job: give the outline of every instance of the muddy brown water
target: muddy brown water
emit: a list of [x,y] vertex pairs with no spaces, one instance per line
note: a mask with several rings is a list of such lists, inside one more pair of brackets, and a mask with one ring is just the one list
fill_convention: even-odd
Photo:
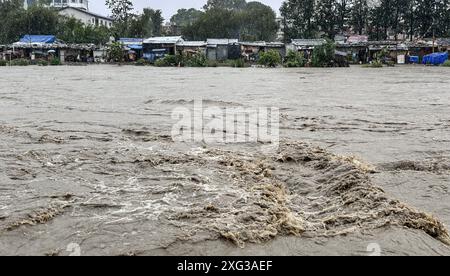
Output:
[[[404,67],[377,69],[354,67],[347,69],[293,69],[169,68],[101,66],[0,68],[0,255],[67,255],[77,253],[84,255],[368,255],[450,255],[449,239],[446,225],[450,225],[450,93],[449,69],[435,67]],[[176,143],[171,140],[172,110],[178,106],[191,107],[193,99],[202,98],[207,106],[230,107],[255,107],[272,106],[281,109],[280,148],[269,154],[259,153],[257,143],[224,147],[202,143]]]

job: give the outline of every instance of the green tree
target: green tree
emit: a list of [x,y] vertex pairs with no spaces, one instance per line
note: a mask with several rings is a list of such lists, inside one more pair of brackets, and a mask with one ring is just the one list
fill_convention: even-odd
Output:
[[133,9],[133,3],[128,0],[106,0],[105,4],[110,10],[114,19],[115,19],[115,23],[113,26],[113,31],[116,37],[122,37],[127,36],[131,22],[134,16],[132,13]]
[[335,44],[331,41],[327,41],[327,43],[317,47],[314,49],[311,61],[313,67],[327,67],[332,65],[335,57]]
[[354,31],[361,35],[363,34],[367,27],[368,18],[369,14],[369,10],[368,1],[366,0],[354,0],[353,6],[352,6],[350,14],[350,24]]
[[258,62],[259,64],[268,67],[276,67],[282,63],[282,60],[280,55],[278,51],[273,50],[269,50],[269,51],[261,53]]
[[108,28],[104,26],[99,26],[85,25],[80,21],[72,17],[61,17],[59,20],[57,34],[56,32],[58,38],[67,43],[86,43],[101,44],[105,44],[109,41],[110,33]]
[[122,62],[124,59],[124,54],[122,44],[119,42],[113,42],[108,48],[108,54],[110,61],[117,62]]
[[297,51],[289,50],[286,56],[285,61],[285,66],[288,67],[304,67],[306,64],[306,60],[303,54]]
[[320,0],[317,5],[317,12],[316,16],[320,30],[324,33],[327,38],[333,39],[336,33],[336,29],[335,28],[337,23],[337,19],[336,0]]
[[25,11],[23,8],[23,1],[19,0],[12,0],[10,1],[0,1],[0,44],[6,44],[17,41],[23,32],[20,25],[22,20],[25,16]]
[[246,6],[246,0],[208,0],[205,6],[203,7],[205,11],[216,9],[237,10],[243,10]]
[[282,5],[280,10],[283,21],[285,37],[286,42],[291,40],[289,39],[302,38],[312,38],[316,37],[317,33],[317,25],[315,21],[315,16],[316,0],[286,0]]
[[273,41],[276,35],[278,27],[276,21],[276,13],[272,9],[272,8],[259,2],[249,2],[243,11],[239,12],[241,19],[241,25],[239,37],[241,40],[254,41]]
[[164,20],[162,16],[161,10],[154,10],[149,8],[145,8],[141,15],[134,15],[129,24],[128,31],[126,36],[133,37],[143,37],[160,36],[161,34],[162,24]]
[[203,14],[203,12],[192,8],[190,9],[179,9],[176,14],[172,16],[170,20],[172,22],[171,23],[175,24],[179,27],[186,27],[195,23]]
[[372,9],[371,8],[369,15],[369,26],[368,31],[369,37],[373,40],[381,40],[386,39],[385,23],[384,13],[382,8],[380,7],[376,7]]
[[352,0],[335,0],[336,20],[337,29],[338,29],[340,33],[341,33],[347,30],[350,20],[351,16],[352,4],[353,6]]
[[239,27],[240,23],[236,13],[230,10],[222,9],[211,9],[206,12],[193,24],[183,29],[183,34],[188,38],[192,40],[204,40],[208,38],[239,38]]
[[[271,7],[258,2],[251,2],[247,4],[245,0],[243,1],[210,1],[207,3],[208,7],[204,13],[195,13],[195,17],[198,15],[198,19],[189,24],[187,20],[183,20],[185,25],[182,28],[182,34],[187,38],[193,40],[203,40],[209,38],[233,38],[252,41],[259,40],[265,40],[270,41],[274,39],[277,31],[276,14]],[[175,20],[187,17],[181,16],[186,12],[182,12],[172,19]]]

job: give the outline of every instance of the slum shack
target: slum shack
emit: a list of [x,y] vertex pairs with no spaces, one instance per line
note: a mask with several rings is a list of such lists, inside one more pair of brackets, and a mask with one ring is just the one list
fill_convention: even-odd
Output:
[[25,35],[19,41],[8,46],[8,49],[10,53],[11,59],[20,58],[30,59],[31,61],[38,60],[48,60],[55,57],[59,59],[61,63],[68,62],[94,62],[93,51],[96,48],[94,44],[67,44],[52,35]]
[[414,41],[410,41],[404,42],[404,45],[406,45],[408,49],[407,58],[407,63],[413,63],[418,64],[419,62],[420,64],[423,59],[423,57],[432,53],[433,53],[433,45],[427,41],[423,40],[418,40]]
[[283,59],[286,55],[286,49],[284,44],[280,42],[271,42],[258,41],[254,42],[240,42],[241,53],[241,57],[247,61],[252,62],[258,61],[260,53],[265,52],[272,50],[277,51]]
[[368,57],[369,61],[374,61],[378,59],[382,59],[381,61],[385,63],[391,63],[389,62],[395,63],[402,64],[406,63],[406,58],[408,54],[408,47],[406,44],[395,41],[370,41],[366,44],[368,44]]
[[185,40],[180,36],[169,36],[167,37],[156,37],[150,38],[143,40],[143,55],[144,59],[149,60],[147,61],[153,62],[160,58],[162,58],[167,55],[175,55],[177,52],[177,44]]
[[176,46],[177,50],[177,54],[189,57],[194,55],[197,54],[202,54],[206,55],[206,49],[207,43],[204,41],[179,41]]
[[126,60],[129,61],[135,61],[143,57],[143,43],[144,39],[140,38],[120,38],[119,41],[123,46],[124,50],[126,53]]
[[347,59],[349,63],[354,64],[361,64],[369,62],[368,53],[368,36],[358,35],[347,36],[340,36],[339,39],[335,39],[336,45],[336,50],[340,52],[345,52],[347,55]]
[[61,44],[59,50],[59,58],[62,63],[69,62],[95,62],[94,52],[97,47],[93,44]]
[[21,58],[33,60],[42,59],[46,59],[50,56],[60,56],[60,49],[63,44],[60,40],[59,42],[54,35],[25,35],[18,41],[7,47],[12,51],[11,57],[16,58]]
[[323,45],[327,43],[325,39],[293,39],[291,43],[286,46],[286,49],[298,52],[302,52],[307,60],[310,60],[315,47],[318,47]]
[[278,42],[266,42],[265,51],[274,50],[272,51],[277,51],[283,59],[286,55],[286,48],[284,43]]
[[224,61],[230,59],[239,59],[241,56],[239,43],[237,39],[207,39],[207,59],[214,61]]
[[241,57],[245,60],[249,62],[256,62],[259,58],[259,56],[260,52],[264,52],[265,51],[266,43],[263,41],[259,41],[255,42],[240,42],[241,53]]
[[349,67],[348,54],[345,52],[340,51],[336,50],[335,49],[335,54],[333,63],[333,67]]
[[439,51],[442,52],[448,52],[450,55],[450,38],[438,38],[436,42],[437,46],[439,47]]

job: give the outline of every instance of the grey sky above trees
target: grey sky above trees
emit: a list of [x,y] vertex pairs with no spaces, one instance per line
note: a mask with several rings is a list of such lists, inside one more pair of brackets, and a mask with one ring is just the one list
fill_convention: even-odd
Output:
[[[161,9],[163,12],[163,16],[167,22],[173,14],[175,14],[178,9],[185,8],[195,8],[199,9],[203,7],[207,0],[133,0],[134,7],[138,11],[142,11],[142,8],[149,7],[156,9]],[[90,7],[91,11],[103,14],[110,14],[110,13],[105,5],[105,0],[90,0]],[[279,9],[283,0],[258,0],[258,1],[271,6],[278,15]]]

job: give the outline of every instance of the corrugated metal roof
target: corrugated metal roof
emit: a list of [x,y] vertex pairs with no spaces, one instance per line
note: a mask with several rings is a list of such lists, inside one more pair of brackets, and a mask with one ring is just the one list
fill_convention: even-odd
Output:
[[280,42],[267,42],[266,45],[268,47],[284,47],[285,45],[284,43]]
[[238,43],[238,39],[207,39],[207,44],[210,45],[223,45],[234,44]]
[[246,46],[260,47],[264,47],[266,46],[266,42],[264,41],[256,41],[254,42],[240,42],[241,45]]
[[204,41],[182,41],[177,43],[177,46],[184,47],[206,47],[207,43]]
[[122,44],[127,45],[142,45],[142,44],[144,40],[145,39],[139,38],[120,38],[119,40]]
[[254,42],[240,42],[240,44],[244,46],[257,47],[284,47],[285,45],[284,43],[278,42],[270,42],[260,41],[256,41]]
[[165,37],[154,37],[146,39],[142,42],[145,44],[175,44],[184,41],[182,37],[183,36],[167,36]]
[[437,41],[438,45],[443,46],[450,46],[450,38],[438,38]]
[[326,40],[324,39],[293,39],[292,42],[295,46],[320,46],[326,43]]

